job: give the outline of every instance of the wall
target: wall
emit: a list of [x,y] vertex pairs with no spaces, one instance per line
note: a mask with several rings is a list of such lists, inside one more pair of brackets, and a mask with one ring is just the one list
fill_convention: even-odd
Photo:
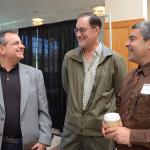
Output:
[[113,21],[129,20],[143,18],[147,19],[144,17],[146,17],[145,15],[145,11],[147,11],[147,8],[144,8],[144,5],[147,5],[147,0],[105,0],[106,13],[107,13],[111,12],[112,20]]

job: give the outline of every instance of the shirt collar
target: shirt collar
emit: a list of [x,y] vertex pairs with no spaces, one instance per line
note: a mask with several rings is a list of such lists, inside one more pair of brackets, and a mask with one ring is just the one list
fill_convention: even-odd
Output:
[[[102,49],[102,43],[100,41],[98,46],[94,51],[94,56],[98,55],[99,57],[101,55]],[[82,53],[83,55],[83,49],[81,47],[80,50]]]
[[101,41],[98,46],[95,50],[94,55],[96,54],[100,56],[101,55],[102,47]]
[[[18,63],[8,72],[11,72],[17,70],[19,68],[19,64]],[[5,68],[0,65],[0,71],[7,72]]]
[[138,67],[136,71],[140,73],[142,72],[146,77],[149,73],[150,75],[150,62],[142,66],[138,66]]

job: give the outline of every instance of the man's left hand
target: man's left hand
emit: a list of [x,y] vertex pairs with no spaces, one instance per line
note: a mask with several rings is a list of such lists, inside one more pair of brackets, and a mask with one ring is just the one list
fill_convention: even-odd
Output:
[[46,150],[46,145],[45,144],[37,143],[36,144],[32,146],[32,150]]

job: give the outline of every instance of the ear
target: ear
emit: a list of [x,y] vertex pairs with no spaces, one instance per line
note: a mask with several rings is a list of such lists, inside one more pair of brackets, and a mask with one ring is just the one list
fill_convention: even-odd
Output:
[[99,27],[96,27],[96,31],[99,35],[101,30]]

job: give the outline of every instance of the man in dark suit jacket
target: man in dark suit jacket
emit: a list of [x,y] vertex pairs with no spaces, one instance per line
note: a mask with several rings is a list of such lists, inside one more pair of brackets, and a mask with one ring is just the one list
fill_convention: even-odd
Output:
[[48,106],[47,99],[43,77],[42,72],[32,67],[19,63],[20,60],[24,58],[24,48],[25,48],[16,32],[9,30],[5,31],[1,31],[0,34],[0,149],[3,150],[46,150],[46,145],[50,145],[51,139],[51,119],[48,112]]

